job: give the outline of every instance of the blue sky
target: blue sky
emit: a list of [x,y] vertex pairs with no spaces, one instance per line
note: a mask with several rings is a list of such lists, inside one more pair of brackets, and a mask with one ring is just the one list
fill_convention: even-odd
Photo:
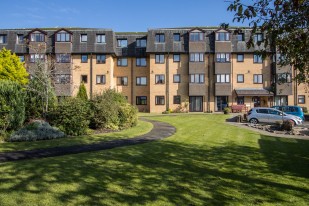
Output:
[[220,23],[228,23],[232,26],[248,26],[232,21],[234,13],[227,11],[228,3],[223,0],[157,0],[153,1],[147,0],[86,0],[82,1],[78,0],[55,0],[51,1],[43,0],[29,0],[25,1],[17,0],[1,1],[0,26],[1,29],[19,28],[35,28],[58,27],[76,27],[99,28],[110,28],[117,32],[130,31],[145,31],[149,28],[183,27],[190,26],[219,26]]

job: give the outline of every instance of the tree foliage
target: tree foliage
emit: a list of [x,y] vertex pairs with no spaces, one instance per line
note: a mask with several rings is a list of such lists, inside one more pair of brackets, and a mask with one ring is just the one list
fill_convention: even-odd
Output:
[[20,61],[19,57],[14,54],[12,54],[10,50],[6,50],[4,47],[0,52],[0,79],[2,79],[11,80],[17,82],[22,85],[23,85],[27,84],[28,80],[28,74],[24,66],[24,63],[20,62]]
[[88,99],[88,97],[87,93],[86,88],[83,82],[82,82],[80,86],[79,85],[79,90],[77,94],[77,98],[79,98],[85,101],[89,100]]
[[17,129],[23,125],[25,118],[24,90],[23,90],[21,85],[16,82],[9,80],[0,80],[0,131],[4,132],[8,129],[12,129],[13,130]]
[[[283,66],[289,65],[293,66],[297,71],[296,79],[300,82],[309,84],[309,37],[308,33],[309,7],[309,0],[253,0],[252,4],[246,4],[241,0],[233,0],[227,9],[230,11],[235,12],[234,21],[241,22],[249,21],[249,26],[252,27],[252,32],[251,37],[247,44],[248,48],[254,46],[253,35],[258,32],[262,32],[266,34],[266,38],[264,38],[265,47],[270,46],[284,57],[280,59],[279,64]],[[265,56],[267,50],[263,49],[259,51]]]

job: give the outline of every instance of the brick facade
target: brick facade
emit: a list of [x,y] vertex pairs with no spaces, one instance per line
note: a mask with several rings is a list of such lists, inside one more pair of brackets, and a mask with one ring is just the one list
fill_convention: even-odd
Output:
[[[31,70],[33,63],[29,62],[37,54],[44,54],[45,59],[55,59],[55,72],[59,78],[55,85],[57,96],[73,96],[77,93],[80,83],[84,81],[89,97],[111,88],[123,93],[127,98],[128,102],[137,106],[140,111],[160,113],[168,109],[175,110],[183,109],[185,105],[189,103],[190,112],[200,112],[221,111],[226,106],[236,104],[244,104],[249,108],[257,106],[271,106],[281,104],[297,105],[309,107],[309,97],[304,85],[289,80],[290,76],[282,81],[282,76],[288,75],[295,76],[292,67],[279,67],[275,62],[276,53],[267,48],[269,53],[274,55],[262,60],[255,56],[254,48],[247,49],[245,44],[250,34],[250,28],[238,28],[227,30],[219,28],[201,27],[203,28],[181,28],[151,29],[146,32],[118,33],[108,29],[45,29],[0,29],[0,35],[7,35],[7,41],[0,45],[0,49],[4,47],[25,58],[27,70]],[[64,76],[69,77],[69,81],[63,81]],[[261,48],[262,46],[255,45],[255,49]],[[21,34],[24,41],[19,41]]]

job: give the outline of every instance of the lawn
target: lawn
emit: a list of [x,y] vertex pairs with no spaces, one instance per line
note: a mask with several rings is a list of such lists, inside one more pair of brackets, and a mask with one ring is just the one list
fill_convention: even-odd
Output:
[[50,140],[46,140],[31,142],[10,142],[0,143],[0,152],[4,152],[22,150],[27,150],[41,148],[45,148],[61,146],[68,146],[82,144],[87,144],[104,141],[129,138],[147,133],[152,129],[152,124],[147,122],[142,121],[138,121],[138,123],[136,127],[131,128],[117,132],[98,134],[78,136],[79,137],[70,137],[58,139]]
[[252,131],[235,127],[224,123],[225,115],[186,115],[174,116],[170,115],[148,116],[147,118],[168,122],[177,127],[177,133],[171,137],[161,141],[97,152],[34,160],[5,163],[0,163],[0,205],[129,205],[244,205],[306,205],[309,201],[309,141],[302,140],[278,138],[261,135]]

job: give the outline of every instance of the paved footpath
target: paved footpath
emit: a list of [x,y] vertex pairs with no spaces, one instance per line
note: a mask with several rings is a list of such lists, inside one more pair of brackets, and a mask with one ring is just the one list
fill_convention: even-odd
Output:
[[167,123],[151,120],[141,118],[141,120],[149,122],[153,124],[153,129],[149,133],[139,136],[133,138],[125,139],[114,140],[96,143],[84,145],[76,145],[63,147],[59,147],[40,149],[21,151],[8,152],[0,153],[0,163],[3,162],[22,160],[29,159],[35,159],[42,158],[59,156],[73,154],[88,152],[111,149],[114,148],[127,146],[141,144],[158,140],[168,137],[172,135],[176,132],[176,128],[171,125]]

